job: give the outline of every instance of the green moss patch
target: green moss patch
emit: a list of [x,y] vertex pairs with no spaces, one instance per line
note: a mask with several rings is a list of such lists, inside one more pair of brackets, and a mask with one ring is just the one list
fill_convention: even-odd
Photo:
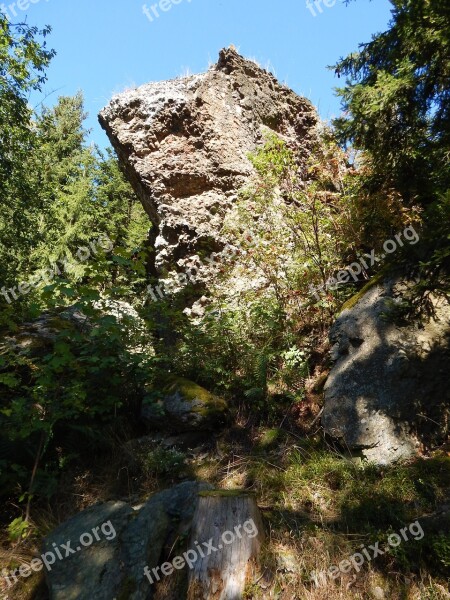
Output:
[[231,490],[225,490],[220,489],[216,490],[209,490],[200,492],[199,495],[201,497],[220,497],[224,498],[237,497],[253,497],[255,494],[246,490],[239,489]]
[[367,292],[382,281],[385,275],[385,272],[380,272],[371,279],[360,291],[355,294],[344,303],[340,309],[339,314],[340,314],[345,310],[349,310],[353,308],[364,296]]
[[165,386],[163,390],[165,394],[172,394],[178,392],[181,394],[183,400],[193,403],[192,411],[205,416],[215,413],[222,413],[228,410],[227,402],[219,397],[211,393],[204,388],[194,382],[182,377],[172,377],[169,383]]

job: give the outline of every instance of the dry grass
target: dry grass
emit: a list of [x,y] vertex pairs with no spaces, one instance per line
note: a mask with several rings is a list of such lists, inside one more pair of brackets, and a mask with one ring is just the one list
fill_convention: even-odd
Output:
[[[429,459],[394,469],[379,470],[342,456],[326,446],[320,435],[304,436],[296,429],[255,426],[244,411],[239,411],[234,425],[220,438],[207,444],[205,451],[187,458],[185,468],[177,477],[142,471],[124,461],[122,446],[127,432],[112,441],[113,452],[90,467],[79,467],[62,478],[57,496],[50,506],[35,508],[33,529],[36,535],[13,549],[5,536],[0,545],[0,567],[9,569],[27,563],[38,554],[42,536],[72,515],[95,503],[119,498],[132,503],[143,500],[153,493],[184,479],[197,479],[209,482],[222,489],[245,488],[256,492],[266,528],[266,540],[254,584],[248,586],[246,598],[257,600],[275,599],[280,600],[371,600],[449,600],[445,578],[434,568],[428,569],[424,562],[415,562],[413,543],[405,544],[406,555],[364,565],[359,573],[344,575],[335,581],[327,579],[317,588],[311,573],[325,571],[373,541],[375,535],[385,535],[390,522],[408,523],[413,517],[428,511],[447,497],[450,471],[445,452]],[[42,576],[38,574],[9,590],[3,589],[0,600],[36,600],[44,597]],[[156,591],[156,600],[175,600],[178,583],[167,578]],[[297,413],[293,410],[294,419],[282,420],[286,427],[292,427]]]
[[409,523],[422,511],[432,510],[434,504],[445,501],[450,473],[448,457],[438,453],[435,458],[395,469],[382,471],[342,456],[315,437],[297,440],[298,436],[276,430],[246,427],[245,419],[219,443],[218,453],[221,458],[214,473],[210,473],[218,487],[229,489],[240,487],[256,491],[267,529],[267,538],[255,584],[248,587],[246,598],[261,600],[272,598],[279,600],[336,600],[340,599],[409,600],[445,600],[449,598],[445,576],[434,567],[429,571],[422,562],[419,569],[414,557],[421,552],[413,547],[417,542],[410,541],[405,555],[366,563],[359,573],[344,574],[336,580],[327,579],[317,586],[311,573],[326,571],[373,541],[373,535],[387,535],[389,521]]

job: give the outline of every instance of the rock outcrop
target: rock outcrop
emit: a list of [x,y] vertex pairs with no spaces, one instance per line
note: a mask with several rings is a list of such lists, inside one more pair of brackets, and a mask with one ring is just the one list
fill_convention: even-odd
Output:
[[398,323],[398,309],[411,282],[406,282],[398,278],[387,278],[373,285],[355,302],[343,310],[330,332],[334,365],[325,386],[325,404],[322,420],[326,432],[342,441],[347,448],[359,450],[370,460],[379,464],[388,464],[414,455],[420,448],[425,449],[442,441],[448,433],[448,412],[450,404],[450,389],[447,382],[448,368],[450,361],[450,305],[446,300],[434,298],[432,302],[432,316],[424,322]]
[[152,241],[155,249],[154,274],[173,286],[173,291],[183,288],[183,282],[174,274],[192,271],[200,288],[211,278],[212,266],[201,259],[213,252],[220,253],[226,243],[221,234],[223,219],[235,200],[240,189],[253,172],[248,154],[264,141],[264,131],[275,131],[292,147],[299,150],[299,156],[307,157],[316,138],[318,117],[311,103],[280,83],[269,73],[252,62],[243,58],[232,49],[221,50],[218,63],[203,74],[157,83],[151,83],[115,96],[101,112],[99,119],[117,153],[127,176],[141,200],[152,222]]

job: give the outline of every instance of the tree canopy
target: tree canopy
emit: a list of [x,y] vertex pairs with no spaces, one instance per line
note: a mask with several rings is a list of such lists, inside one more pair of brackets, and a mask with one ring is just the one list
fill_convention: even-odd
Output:
[[338,90],[345,114],[334,122],[341,140],[369,154],[373,169],[373,185],[387,188],[393,185],[409,203],[418,198],[420,202],[426,204],[448,189],[450,183],[449,156],[450,124],[450,6],[447,0],[393,0],[392,18],[388,30],[374,36],[370,42],[360,45],[359,50],[342,59],[333,67],[338,74],[347,77],[346,85]]

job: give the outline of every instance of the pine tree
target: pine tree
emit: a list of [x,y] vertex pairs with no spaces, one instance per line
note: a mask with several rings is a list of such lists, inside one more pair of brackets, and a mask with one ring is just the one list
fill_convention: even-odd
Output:
[[347,76],[346,86],[337,91],[342,99],[344,116],[335,122],[342,141],[352,143],[358,150],[366,151],[372,170],[371,186],[375,189],[392,187],[401,193],[406,203],[418,199],[425,205],[450,188],[450,172],[448,168],[450,133],[450,5],[447,0],[391,0],[393,5],[392,18],[388,30],[373,37],[371,42],[360,45],[360,50],[341,60],[333,67],[338,74]]
[[14,282],[19,272],[26,268],[29,255],[35,239],[35,221],[37,210],[35,180],[32,174],[25,166],[36,145],[36,134],[32,126],[32,112],[28,104],[28,97],[31,91],[40,92],[46,79],[45,71],[55,53],[46,49],[45,38],[50,32],[49,26],[42,30],[23,24],[13,25],[0,11],[0,204],[0,287]]

